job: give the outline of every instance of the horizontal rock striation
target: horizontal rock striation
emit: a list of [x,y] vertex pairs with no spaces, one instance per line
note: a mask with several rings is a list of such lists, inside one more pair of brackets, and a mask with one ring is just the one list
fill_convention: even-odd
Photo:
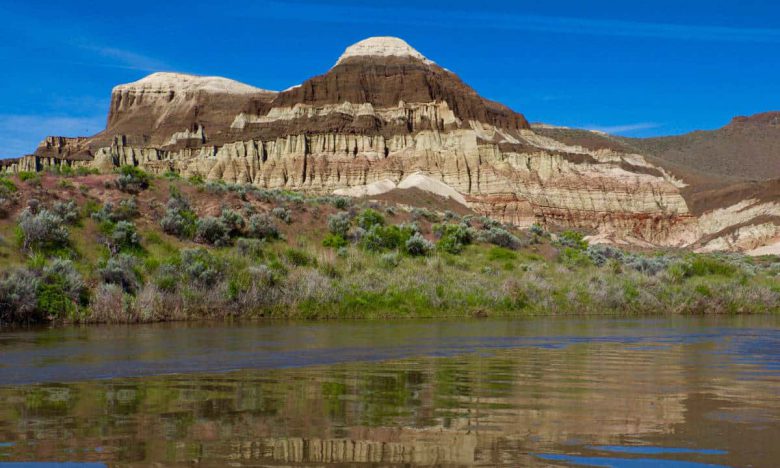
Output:
[[[246,140],[223,145],[173,150],[125,145],[121,139],[96,153],[94,165],[105,172],[121,165],[135,165],[156,173],[175,171],[187,177],[198,175],[206,179],[323,194],[389,180],[398,185],[409,174],[420,172],[435,178],[463,195],[473,209],[499,220],[525,226],[537,223],[584,227],[599,230],[619,230],[653,242],[664,242],[671,225],[687,222],[690,216],[676,181],[668,175],[631,172],[621,167],[638,157],[604,152],[562,153],[529,145],[525,152],[503,152],[496,143],[484,142],[474,130],[456,130],[444,133],[430,130],[392,137],[345,134],[292,135],[274,140]],[[571,155],[587,156],[588,162],[572,161]]]
[[114,135],[123,135],[134,145],[165,146],[175,134],[199,128],[216,138],[228,131],[236,115],[236,111],[251,102],[265,102],[276,96],[275,92],[255,88],[235,81],[217,77],[198,77],[189,75],[169,73],[156,73],[136,82],[115,87],[112,92],[106,131],[94,138],[98,145],[106,145]]

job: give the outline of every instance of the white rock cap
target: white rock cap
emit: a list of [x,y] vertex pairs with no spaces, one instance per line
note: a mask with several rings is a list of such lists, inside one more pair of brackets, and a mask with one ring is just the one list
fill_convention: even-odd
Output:
[[418,59],[429,64],[435,63],[428,59],[402,39],[395,37],[371,37],[349,46],[336,62],[337,65],[346,59],[351,57],[366,56],[388,57],[392,56],[399,57],[410,57]]
[[169,91],[190,92],[201,91],[211,93],[242,94],[263,93],[268,91],[225,78],[213,76],[199,76],[179,73],[163,72],[158,72],[147,76],[135,82],[116,86],[113,91],[143,90],[148,91]]

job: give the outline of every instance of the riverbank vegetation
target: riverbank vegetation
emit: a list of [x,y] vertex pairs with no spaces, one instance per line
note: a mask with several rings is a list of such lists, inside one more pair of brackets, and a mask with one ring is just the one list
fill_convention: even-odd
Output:
[[228,318],[348,318],[584,314],[650,314],[759,313],[780,311],[780,260],[776,257],[751,258],[736,254],[696,254],[680,251],[633,252],[608,246],[590,245],[578,231],[548,232],[538,225],[521,231],[467,211],[454,212],[428,198],[418,207],[376,201],[330,196],[313,196],[249,186],[181,179],[173,173],[155,177],[129,166],[112,175],[83,173],[39,174],[0,177],[0,323],[66,322],[113,323]]

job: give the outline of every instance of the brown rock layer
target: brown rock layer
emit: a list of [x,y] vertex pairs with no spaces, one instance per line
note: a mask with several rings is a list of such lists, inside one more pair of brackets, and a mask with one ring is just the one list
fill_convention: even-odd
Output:
[[[369,103],[377,107],[392,107],[401,102],[446,102],[458,118],[464,122],[474,120],[505,129],[516,130],[530,128],[524,117],[504,106],[481,97],[454,74],[434,64],[427,64],[415,58],[385,57],[350,57],[336,65],[328,73],[308,80],[298,87],[279,94],[271,103],[271,107],[286,107],[301,103],[315,105],[337,104],[342,102]],[[255,105],[254,109],[263,110],[263,105]]]

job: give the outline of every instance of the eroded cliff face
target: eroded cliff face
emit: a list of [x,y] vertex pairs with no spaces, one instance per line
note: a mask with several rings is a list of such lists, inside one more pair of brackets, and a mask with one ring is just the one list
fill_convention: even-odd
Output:
[[[458,129],[446,132],[431,130],[391,137],[344,134],[293,135],[268,141],[250,140],[197,148],[184,148],[172,151],[123,145],[121,139],[98,151],[93,164],[105,172],[123,164],[136,165],[154,173],[177,172],[186,177],[198,175],[205,179],[324,194],[388,180],[398,185],[410,174],[421,173],[439,180],[459,193],[474,210],[505,222],[526,226],[536,223],[583,227],[601,231],[616,231],[652,242],[682,244],[685,239],[672,237],[673,228],[692,220],[680,191],[680,182],[647,164],[640,156],[557,145],[553,148],[537,146],[539,137],[529,130],[521,131],[515,140],[523,150],[502,151],[497,143],[485,142],[475,130]],[[630,172],[626,167],[645,167],[645,171]]]
[[212,134],[215,139],[228,131],[238,109],[242,108],[250,102],[264,102],[274,98],[277,93],[253,87],[228,79],[217,77],[201,77],[172,73],[156,73],[136,82],[115,87],[112,92],[106,131],[95,137],[92,147],[107,145],[115,135],[122,135],[132,144],[140,146],[168,146],[182,143],[201,144],[205,141],[204,134]]
[[594,133],[563,134],[531,128],[523,116],[502,105],[484,99],[452,73],[440,67],[397,38],[373,38],[350,47],[330,71],[281,93],[269,92],[224,79],[160,73],[114,89],[107,129],[92,138],[48,138],[34,154],[6,164],[6,171],[41,170],[58,165],[87,165],[108,173],[121,165],[136,165],[152,173],[177,172],[183,176],[322,194],[337,192],[351,194],[378,193],[414,183],[421,189],[444,193],[480,213],[519,226],[539,224],[589,229],[599,239],[669,246],[735,250],[753,249],[777,236],[780,213],[771,197],[739,205],[730,203],[694,213],[687,195],[690,182],[622,143],[609,141]]

